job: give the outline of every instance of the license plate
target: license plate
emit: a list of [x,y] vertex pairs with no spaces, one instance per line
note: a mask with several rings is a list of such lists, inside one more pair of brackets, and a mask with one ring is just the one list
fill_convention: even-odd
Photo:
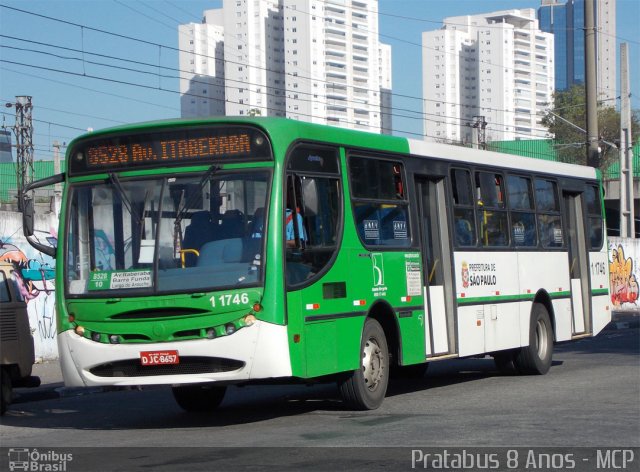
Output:
[[142,366],[166,365],[175,364],[179,364],[179,356],[177,350],[171,350],[167,351],[146,351],[140,352],[140,358]]

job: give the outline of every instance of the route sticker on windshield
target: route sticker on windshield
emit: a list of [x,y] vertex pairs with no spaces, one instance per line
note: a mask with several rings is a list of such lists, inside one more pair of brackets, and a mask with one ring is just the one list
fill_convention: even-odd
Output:
[[116,290],[121,289],[144,288],[152,286],[151,270],[134,270],[132,271],[99,271],[91,272],[88,289],[91,290]]

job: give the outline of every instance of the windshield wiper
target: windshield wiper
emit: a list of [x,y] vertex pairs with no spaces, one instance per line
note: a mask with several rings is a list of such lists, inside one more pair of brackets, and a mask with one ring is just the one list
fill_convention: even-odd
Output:
[[194,192],[186,202],[182,208],[178,208],[178,213],[174,222],[174,227],[178,227],[189,209],[201,198],[201,193],[206,183],[215,173],[222,168],[218,165],[214,164],[210,166],[202,177],[198,185],[199,192]]
[[129,213],[134,217],[135,221],[139,223],[142,219],[128,197],[122,186],[118,176],[114,173],[109,173],[109,179],[112,184],[116,189],[121,199]]

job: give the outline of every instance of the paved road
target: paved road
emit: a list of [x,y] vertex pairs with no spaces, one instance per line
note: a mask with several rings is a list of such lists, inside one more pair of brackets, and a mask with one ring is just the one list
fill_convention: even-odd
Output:
[[[608,329],[597,337],[556,346],[553,367],[546,376],[500,376],[490,358],[435,362],[424,379],[394,382],[381,409],[368,412],[352,412],[343,409],[334,385],[302,386],[256,386],[230,389],[222,406],[216,413],[206,416],[185,413],[177,407],[168,389],[123,390],[79,395],[77,391],[67,391],[62,398],[45,389],[36,395],[26,390],[0,422],[0,442],[3,447],[27,447],[50,448],[76,446],[152,447],[208,446],[248,448],[282,446],[378,446],[448,447],[479,446],[598,446],[615,447],[640,446],[640,329],[636,326]],[[330,450],[317,449],[314,465],[330,457]],[[198,454],[190,454],[186,459],[182,451],[178,463],[202,460]],[[221,454],[226,457],[240,453],[234,449]]]

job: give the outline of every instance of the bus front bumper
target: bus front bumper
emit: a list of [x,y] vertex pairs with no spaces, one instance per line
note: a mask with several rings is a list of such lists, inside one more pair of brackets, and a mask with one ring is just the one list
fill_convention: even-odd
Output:
[[[245,327],[230,335],[212,339],[204,339],[173,342],[134,344],[103,344],[79,336],[72,331],[66,331],[58,335],[58,344],[61,367],[66,387],[181,384],[211,382],[236,383],[249,380],[292,376],[286,327],[258,321],[251,326]],[[142,366],[141,352],[166,352],[177,351],[179,358],[178,364]]]

